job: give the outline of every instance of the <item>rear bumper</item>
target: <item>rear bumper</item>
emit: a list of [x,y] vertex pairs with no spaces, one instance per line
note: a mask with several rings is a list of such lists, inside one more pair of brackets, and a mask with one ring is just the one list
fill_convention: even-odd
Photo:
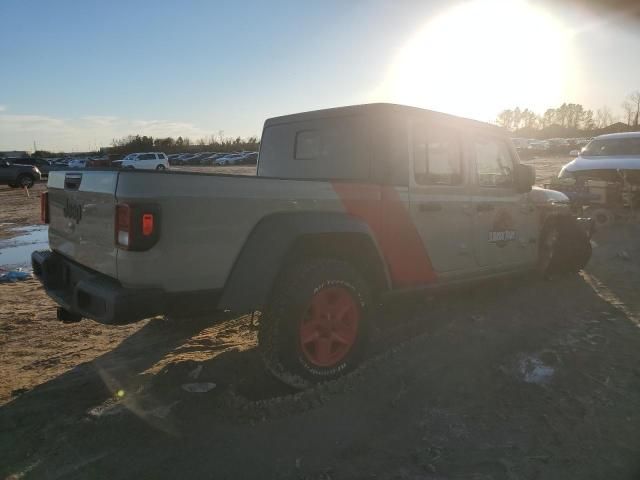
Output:
[[125,288],[116,280],[82,266],[55,252],[47,251],[37,251],[32,253],[32,264],[34,273],[42,283],[48,295],[62,307],[72,312],[105,324],[126,324],[164,313],[166,307],[164,290],[149,288]]

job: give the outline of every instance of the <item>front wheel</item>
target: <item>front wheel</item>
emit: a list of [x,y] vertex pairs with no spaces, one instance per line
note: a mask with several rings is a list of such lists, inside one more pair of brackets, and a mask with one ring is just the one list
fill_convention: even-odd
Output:
[[538,263],[538,270],[543,276],[548,277],[557,273],[576,273],[587,265],[592,253],[592,249],[589,237],[573,218],[560,217],[549,222],[544,228],[540,237]]
[[356,270],[348,263],[332,259],[312,259],[297,263],[281,275],[273,292],[270,303],[260,320],[259,337],[259,347],[266,367],[272,374],[285,383],[296,388],[306,388],[314,384],[334,379],[354,369],[363,358],[367,343],[370,318],[370,292],[368,286]]

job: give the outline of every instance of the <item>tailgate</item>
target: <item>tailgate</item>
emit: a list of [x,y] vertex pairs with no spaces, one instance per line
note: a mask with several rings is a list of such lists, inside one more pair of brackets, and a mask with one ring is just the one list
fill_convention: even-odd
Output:
[[49,241],[51,249],[89,268],[116,278],[116,251],[114,239],[115,194],[119,171],[52,171],[49,176],[48,184],[50,220],[49,229]]

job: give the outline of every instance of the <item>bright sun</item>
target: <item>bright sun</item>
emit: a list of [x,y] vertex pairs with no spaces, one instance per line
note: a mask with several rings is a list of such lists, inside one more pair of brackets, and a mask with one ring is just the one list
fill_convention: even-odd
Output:
[[520,0],[474,0],[448,9],[431,21],[407,43],[397,57],[385,83],[385,96],[395,102],[419,106],[492,122],[500,110],[516,106],[532,108],[538,111],[561,102],[565,89],[566,73],[570,64],[568,33],[559,23],[539,8]]

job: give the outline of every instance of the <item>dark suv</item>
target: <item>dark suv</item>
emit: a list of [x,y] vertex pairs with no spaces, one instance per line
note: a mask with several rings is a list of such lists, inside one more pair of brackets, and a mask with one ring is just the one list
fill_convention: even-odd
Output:
[[56,169],[54,168],[49,161],[41,158],[25,158],[21,159],[9,160],[13,164],[25,165],[37,167],[40,171],[42,176],[48,176],[50,170]]
[[30,188],[33,186],[35,182],[40,180],[42,175],[40,171],[37,167],[30,165],[24,165],[10,162],[6,160],[0,160],[0,185],[6,184],[13,188],[25,187]]

